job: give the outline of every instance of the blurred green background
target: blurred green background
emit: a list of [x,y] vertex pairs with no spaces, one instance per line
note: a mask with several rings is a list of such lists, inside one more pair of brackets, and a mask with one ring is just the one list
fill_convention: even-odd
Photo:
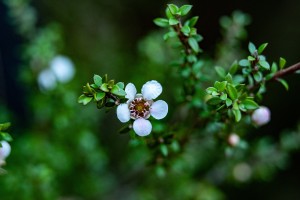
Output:
[[[121,126],[113,111],[105,113],[96,109],[94,105],[82,106],[76,102],[83,86],[95,74],[107,74],[118,81],[133,82],[140,88],[147,80],[156,79],[166,88],[161,98],[167,100],[171,109],[173,101],[171,94],[172,84],[168,64],[173,55],[162,39],[163,32],[152,23],[153,18],[164,16],[165,5],[170,1],[156,1],[120,0],[113,1],[95,0],[80,1],[76,0],[32,0],[2,0],[0,4],[1,25],[0,32],[0,122],[12,121],[10,132],[14,138],[11,156],[7,159],[6,174],[0,176],[0,199],[202,199],[270,199],[279,200],[284,199],[295,200],[300,199],[300,174],[298,168],[300,164],[300,155],[298,151],[285,156],[289,157],[279,173],[266,172],[266,176],[244,182],[239,182],[226,177],[220,181],[211,181],[209,173],[197,172],[197,166],[185,166],[180,168],[179,172],[171,172],[163,178],[156,177],[154,170],[147,162],[150,156],[148,149],[129,140],[129,135],[120,135],[116,132]],[[198,31],[205,39],[200,45],[206,54],[214,58],[216,47],[223,38],[219,23],[220,16],[229,15],[235,10],[240,10],[251,15],[252,22],[247,28],[249,37],[241,44],[246,49],[249,40],[257,44],[268,42],[269,46],[266,52],[269,60],[276,61],[280,56],[286,58],[288,66],[300,61],[300,0],[277,1],[266,0],[242,1],[194,1],[174,1],[178,5],[193,4],[192,15],[199,15]],[[290,85],[289,93],[278,83],[270,83],[268,92],[263,102],[272,110],[272,122],[253,133],[257,136],[268,135],[276,142],[281,132],[297,129],[300,111],[299,76],[291,75],[286,78]],[[52,90],[41,90],[37,80],[41,71],[48,68],[52,57],[58,55],[64,55],[73,61],[76,75],[68,83],[60,83]],[[195,158],[189,158],[183,153],[180,162]]]

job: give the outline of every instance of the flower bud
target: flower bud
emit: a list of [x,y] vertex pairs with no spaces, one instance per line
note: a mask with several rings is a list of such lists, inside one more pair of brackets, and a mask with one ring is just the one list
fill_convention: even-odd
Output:
[[228,143],[232,146],[236,146],[240,141],[240,137],[235,133],[231,133],[228,138]]
[[8,142],[4,141],[1,141],[2,148],[1,146],[0,149],[0,160],[5,160],[6,156],[7,158],[10,153],[11,149],[11,148]]
[[252,113],[252,117],[251,117],[254,124],[260,126],[266,124],[270,121],[271,114],[269,109],[267,107],[263,106],[261,106]]

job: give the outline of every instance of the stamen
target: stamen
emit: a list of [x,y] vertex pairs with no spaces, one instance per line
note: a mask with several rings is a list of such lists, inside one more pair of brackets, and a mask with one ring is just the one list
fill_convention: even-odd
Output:
[[150,114],[150,110],[151,102],[147,101],[140,97],[136,98],[129,104],[129,107],[131,118],[135,119],[140,118],[148,118]]

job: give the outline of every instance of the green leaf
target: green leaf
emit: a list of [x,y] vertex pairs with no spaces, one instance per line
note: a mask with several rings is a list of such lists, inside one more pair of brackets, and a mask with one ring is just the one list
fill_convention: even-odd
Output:
[[260,45],[258,49],[258,54],[261,54],[267,46],[268,44],[269,43],[264,43]]
[[91,84],[90,86],[94,89],[98,89],[96,88],[100,87],[95,84]]
[[174,18],[170,18],[169,21],[169,25],[174,26],[172,25],[177,25],[179,22],[180,21]]
[[260,66],[267,70],[270,70],[270,66],[268,62],[264,60],[260,60],[259,63]]
[[220,94],[217,92],[212,92],[212,96],[218,96]]
[[95,99],[97,101],[99,101],[105,97],[105,93],[103,92],[98,92],[97,94],[96,92]]
[[235,75],[233,78],[233,83],[236,84],[243,83],[245,80],[244,76],[240,75]]
[[95,74],[93,78],[94,80],[94,82],[99,88],[102,84],[102,77],[98,75]]
[[227,83],[227,81],[221,81],[223,82],[216,81],[214,85],[214,86],[218,91],[223,92],[225,90]]
[[123,82],[119,82],[116,84],[119,88],[124,89],[125,86]]
[[258,72],[254,74],[254,78],[256,82],[258,82],[262,81],[263,75],[262,73],[258,71]]
[[186,21],[185,25],[188,25],[190,27],[194,27],[196,24],[199,18],[200,17],[196,16],[194,17],[193,17],[190,19]]
[[197,61],[197,57],[195,55],[191,54],[187,56],[187,60],[191,63],[193,63]]
[[228,98],[226,100],[226,106],[228,107],[232,105],[232,100]]
[[164,33],[163,39],[166,40],[170,38],[178,36],[177,35],[177,33],[173,31],[171,31],[167,32],[165,35]]
[[8,129],[11,125],[11,123],[9,122],[5,123],[0,124],[0,131],[4,131]]
[[245,108],[244,104],[239,104],[239,106],[238,106],[241,111],[246,112],[247,110]]
[[165,11],[166,15],[168,19],[173,18],[174,18],[174,17],[169,8],[168,6]]
[[92,97],[88,97],[84,95],[81,95],[78,99],[78,103],[83,103],[81,104],[86,105],[94,98]]
[[100,87],[101,90],[105,92],[109,92],[108,85],[107,83],[103,83]]
[[229,70],[229,73],[233,75],[235,74],[238,68],[238,62],[235,60],[232,64]]
[[286,63],[286,60],[284,58],[280,57],[279,64],[281,71],[283,69]]
[[243,67],[250,66],[250,62],[246,59],[243,59],[239,61],[239,65]]
[[225,93],[221,95],[220,98],[222,100],[226,100],[227,98],[227,94]]
[[224,68],[217,66],[216,65],[215,70],[220,77],[223,78],[226,76],[226,72]]
[[110,80],[111,81],[108,81],[107,85],[109,86],[107,86],[110,90],[115,84],[114,80]]
[[192,5],[184,5],[180,7],[179,10],[181,12],[181,16],[187,15],[191,9],[192,7]]
[[181,30],[181,31],[184,35],[189,36],[189,34],[191,30],[189,26],[186,25],[182,27]]
[[175,153],[180,151],[180,145],[178,141],[174,140],[171,144],[170,147],[173,152],[175,152]]
[[239,105],[237,101],[234,101],[233,104],[233,108],[234,110],[238,110],[239,109]]
[[256,102],[250,99],[244,99],[246,100],[242,101],[242,103],[246,109],[251,110],[257,109],[259,106]]
[[254,57],[250,56],[249,55],[247,59],[250,61],[254,61],[256,59]]
[[199,53],[200,48],[199,50],[199,46],[198,43],[196,39],[192,37],[190,37],[189,39],[188,37],[188,42],[190,46],[193,50],[193,51],[197,53],[198,51]]
[[86,93],[88,93],[93,94],[94,92],[94,88],[93,90],[88,82],[86,85],[86,86],[83,87],[83,91]]
[[238,93],[235,87],[231,84],[227,84],[227,88],[226,86],[227,90],[227,92],[230,98],[233,100],[237,99],[238,95]]
[[6,132],[1,132],[0,135],[1,133],[1,138],[4,140],[9,142],[13,140],[10,134]]
[[158,26],[163,27],[168,27],[169,25],[169,20],[164,18],[157,18],[152,21]]
[[97,101],[97,108],[100,109],[104,107],[105,99],[106,98],[101,99],[103,100]]
[[238,110],[232,109],[232,111],[235,117],[235,121],[238,122],[241,120],[241,112],[238,108]]
[[163,156],[167,157],[168,155],[168,149],[166,145],[165,144],[161,144],[163,145],[160,145],[160,150]]
[[212,105],[217,105],[223,101],[218,97],[213,97],[211,98],[207,101],[207,104]]
[[169,4],[167,5],[169,10],[170,10],[171,14],[174,15],[178,13],[179,9],[176,5],[172,4]]
[[116,95],[119,96],[126,96],[126,92],[122,89],[120,88],[116,85],[115,84],[111,90],[111,93]]
[[279,78],[275,79],[280,82],[285,88],[287,90],[289,90],[289,86],[287,82],[283,79]]
[[206,90],[206,91],[208,94],[212,94],[213,92],[217,92],[217,89],[213,87],[208,87]]
[[254,55],[254,54],[256,50],[256,48],[254,44],[250,42],[249,42],[248,46],[249,52],[252,54],[250,55]]
[[249,85],[253,86],[254,85],[254,81],[252,77],[250,76],[248,76],[248,79]]
[[233,79],[232,81],[232,77],[230,73],[229,73],[225,76],[225,80],[230,83],[232,83]]
[[272,73],[276,73],[278,70],[277,64],[274,62],[273,62],[271,67],[271,71]]
[[[193,27],[192,27],[190,31],[190,35],[192,36],[196,36],[197,34],[197,29]],[[197,39],[197,41],[198,41],[198,40]]]

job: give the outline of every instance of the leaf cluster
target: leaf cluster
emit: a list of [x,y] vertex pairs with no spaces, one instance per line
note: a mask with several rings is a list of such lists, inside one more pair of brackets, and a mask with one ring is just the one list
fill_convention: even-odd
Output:
[[12,141],[12,139],[11,135],[7,132],[6,132],[9,128],[11,125],[11,123],[7,122],[8,123],[4,123],[0,124],[0,141],[4,140],[7,141]]
[[[238,63],[242,68],[242,73],[244,77],[248,79],[248,85],[251,87],[258,85],[260,86],[260,90],[257,91],[259,95],[265,92],[265,85],[264,83],[269,80],[271,80],[278,71],[283,69],[286,63],[285,59],[280,57],[279,62],[279,66],[274,62],[271,64],[267,61],[265,56],[263,55],[262,54],[266,47],[267,47],[268,43],[265,43],[261,44],[257,49],[254,44],[250,42],[248,46],[248,49],[250,53],[250,55],[245,59],[240,60]],[[283,86],[287,89],[288,89],[288,85],[286,81],[278,78],[277,80],[282,83]]]
[[126,102],[128,100],[125,98],[126,94],[124,87],[125,87],[123,82],[117,82],[116,84],[114,80],[108,80],[108,78],[106,74],[102,79],[102,77],[98,75],[94,75],[92,84],[88,83],[84,86],[83,87],[83,93],[78,99],[78,103],[83,103],[81,104],[86,105],[92,101],[96,102],[98,108],[109,107],[107,108],[113,107],[118,104]]
[[234,84],[231,74],[227,74],[224,81],[221,82],[217,81],[215,82],[213,87],[209,87],[205,90],[210,96],[208,100],[207,99],[207,104],[214,107],[218,112],[223,113],[227,113],[229,117],[234,116],[236,122],[240,121],[242,116],[242,112],[248,112],[246,111],[257,109],[259,106],[247,92],[246,86],[243,84]]
[[196,16],[186,20],[184,24],[182,24],[181,19],[181,18],[189,13],[192,7],[192,5],[184,5],[180,7],[175,6],[177,5],[172,4],[168,4],[166,11],[166,17],[168,18],[158,18],[154,19],[154,23],[159,26],[162,27],[166,28],[170,28],[168,32],[163,36],[164,40],[167,40],[171,38],[177,37],[181,40],[185,40],[184,45],[188,45],[192,50],[195,53],[201,52],[201,50],[198,44],[203,38],[200,34],[197,33],[197,28],[196,30],[195,26],[198,20],[198,16]]

